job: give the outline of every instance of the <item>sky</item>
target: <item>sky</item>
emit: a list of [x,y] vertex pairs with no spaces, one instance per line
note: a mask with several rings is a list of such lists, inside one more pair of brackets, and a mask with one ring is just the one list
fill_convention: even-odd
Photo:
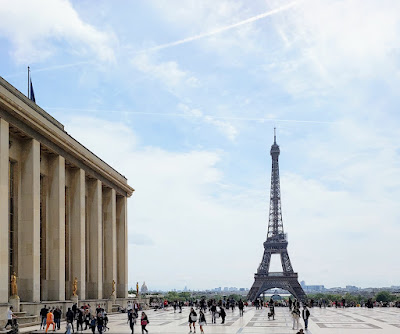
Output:
[[[304,0],[300,1],[276,0],[140,0],[134,1],[0,0],[0,75],[22,92],[27,90],[27,66],[30,66],[37,104],[65,125],[66,131],[125,176],[135,192],[128,202],[129,256],[129,287],[145,281],[149,289],[203,289],[228,286],[250,288],[263,253],[263,244],[267,234],[271,163],[269,152],[275,126],[281,151],[280,166],[283,222],[289,241],[288,250],[294,269],[307,284],[323,284],[327,287],[351,285],[370,287],[399,285],[400,185],[400,2],[396,0]],[[279,271],[279,259],[273,256],[271,271]]]

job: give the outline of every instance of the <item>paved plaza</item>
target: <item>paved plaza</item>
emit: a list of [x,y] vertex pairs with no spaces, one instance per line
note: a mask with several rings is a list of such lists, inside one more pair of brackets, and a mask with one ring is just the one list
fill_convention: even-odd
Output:
[[[376,308],[372,309],[358,308],[337,309],[333,308],[320,309],[312,308],[308,333],[313,334],[365,333],[372,334],[379,333],[383,334],[400,333],[400,308]],[[206,316],[208,324],[204,327],[205,333],[254,334],[265,333],[282,334],[298,332],[292,329],[292,320],[288,308],[275,307],[276,313],[275,320],[267,320],[268,309],[257,310],[253,308],[247,308],[243,317],[239,317],[238,309],[227,312],[226,324],[220,325],[221,319],[217,318],[217,324],[211,324],[211,315],[207,312]],[[189,308],[184,308],[183,313],[174,313],[172,309],[158,311],[150,310],[147,313],[150,323],[147,328],[150,333],[176,334],[189,332],[187,320],[188,320]],[[110,315],[109,330],[105,333],[130,333],[126,314]],[[141,333],[139,321],[135,328],[135,333]],[[61,333],[65,331],[65,324],[62,324]],[[196,332],[201,333],[197,323]],[[88,329],[82,333],[92,333]],[[301,320],[302,329],[305,325]]]

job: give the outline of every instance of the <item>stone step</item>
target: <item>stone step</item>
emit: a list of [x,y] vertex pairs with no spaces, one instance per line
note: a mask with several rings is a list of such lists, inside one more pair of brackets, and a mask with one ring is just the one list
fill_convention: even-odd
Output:
[[24,316],[25,316],[27,312],[13,312],[15,316],[16,315],[17,317]]
[[24,324],[31,324],[38,321],[38,316],[34,315],[32,316],[24,316],[18,317],[18,323],[20,326]]
[[23,328],[32,326],[36,325],[40,325],[40,321],[32,321],[34,322],[24,323],[19,324],[19,328]]

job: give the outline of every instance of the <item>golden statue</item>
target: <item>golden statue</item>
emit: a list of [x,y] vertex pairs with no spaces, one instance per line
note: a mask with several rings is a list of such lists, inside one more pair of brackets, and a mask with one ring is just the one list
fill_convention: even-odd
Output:
[[11,276],[11,295],[14,296],[18,296],[17,278],[15,271]]
[[72,289],[72,294],[73,296],[77,296],[78,285],[78,281],[76,276],[73,282]]
[[116,282],[115,281],[114,279],[112,282],[112,294],[110,295],[114,295]]
[[137,281],[136,287],[137,297],[139,294],[139,285]]

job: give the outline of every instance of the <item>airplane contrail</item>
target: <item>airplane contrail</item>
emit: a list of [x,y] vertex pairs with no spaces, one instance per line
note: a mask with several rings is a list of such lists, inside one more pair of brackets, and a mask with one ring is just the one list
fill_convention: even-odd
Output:
[[110,110],[88,109],[74,108],[52,107],[43,107],[44,110],[65,111],[83,112],[92,113],[112,113],[135,114],[139,115],[160,116],[168,116],[187,117],[196,118],[200,120],[208,118],[209,119],[213,119],[245,121],[253,121],[266,122],[270,121],[281,122],[306,123],[326,124],[330,124],[337,123],[334,121],[304,120],[288,119],[264,118],[256,118],[221,116],[215,116],[207,114],[196,115],[192,114],[176,113],[167,113],[147,112],[124,110]]
[[[302,1],[294,1],[280,7],[263,13],[233,24],[219,28],[215,30],[186,38],[173,42],[163,44],[146,49],[140,50],[133,53],[135,54],[142,53],[150,51],[154,51],[163,49],[183,44],[213,35],[244,25],[264,18],[290,9],[300,3]],[[36,69],[35,69],[30,72],[34,73],[55,70],[65,68],[78,66],[88,64],[94,64],[94,61],[83,61],[74,63],[57,65]],[[26,71],[5,75],[3,77],[9,78],[27,74]]]
[[222,27],[212,31],[200,34],[186,38],[173,42],[166,43],[136,52],[137,53],[160,50],[163,49],[183,44],[203,38],[217,34],[243,25],[259,20],[264,18],[287,10],[297,5],[300,1],[294,1],[280,7],[263,13],[233,24]]

